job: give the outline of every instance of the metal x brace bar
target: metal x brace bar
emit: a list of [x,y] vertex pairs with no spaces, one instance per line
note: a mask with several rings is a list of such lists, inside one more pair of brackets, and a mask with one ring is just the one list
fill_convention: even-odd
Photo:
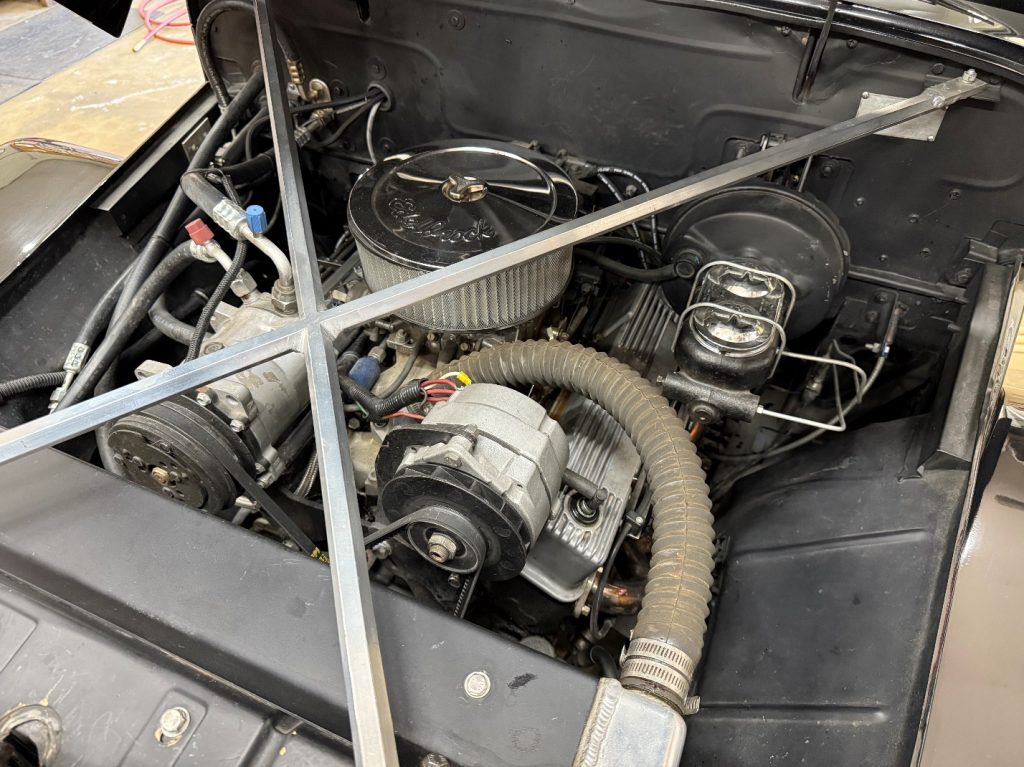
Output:
[[363,765],[397,765],[397,756],[372,607],[347,438],[332,342],[339,334],[421,301],[561,248],[574,245],[735,184],[955,103],[986,87],[973,73],[932,86],[922,93],[706,171],[433,272],[331,309],[324,305],[282,72],[268,0],[256,0],[255,5],[288,238],[300,312],[296,322],[6,431],[0,435],[0,464],[60,443],[120,417],[283,354],[297,350],[306,356],[330,549],[332,581],[356,758]]

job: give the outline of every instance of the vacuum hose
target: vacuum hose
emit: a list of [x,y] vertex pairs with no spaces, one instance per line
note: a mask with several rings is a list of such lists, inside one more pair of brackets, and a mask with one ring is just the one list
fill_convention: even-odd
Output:
[[714,550],[711,505],[699,458],[682,421],[656,387],[631,368],[593,349],[563,342],[529,341],[503,344],[467,355],[430,374],[430,379],[463,370],[475,381],[507,385],[545,385],[567,389],[592,399],[616,419],[632,440],[642,458],[654,500],[652,513],[653,543],[651,565],[637,622],[622,664],[622,685],[653,695],[682,713],[689,712],[687,696],[693,672],[702,652],[712,576]]

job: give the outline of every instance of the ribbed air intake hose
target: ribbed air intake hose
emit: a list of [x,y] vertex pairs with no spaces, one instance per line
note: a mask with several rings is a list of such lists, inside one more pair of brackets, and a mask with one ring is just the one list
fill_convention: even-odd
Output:
[[653,496],[653,544],[651,565],[638,618],[621,668],[622,685],[649,693],[683,713],[692,674],[702,652],[713,567],[713,538],[711,506],[702,468],[683,422],[656,387],[631,368],[593,349],[562,342],[528,341],[503,344],[462,357],[428,376],[433,379],[462,369],[475,381],[507,385],[543,385],[572,390],[598,403],[622,426],[640,453]]

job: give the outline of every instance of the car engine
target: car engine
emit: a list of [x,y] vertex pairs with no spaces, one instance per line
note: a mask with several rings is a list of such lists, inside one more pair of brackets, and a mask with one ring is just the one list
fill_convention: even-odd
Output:
[[[862,703],[886,712],[870,725],[881,734],[847,763],[907,764],[924,702],[928,666],[963,505],[991,424],[1004,327],[1022,248],[1024,187],[996,146],[1020,160],[1020,85],[918,50],[832,31],[823,64],[811,55],[819,39],[764,18],[673,3],[540,3],[545,8],[302,2],[271,15],[280,71],[266,72],[269,21],[240,0],[193,2],[197,43],[214,98],[193,106],[187,128],[205,136],[193,154],[93,202],[107,217],[72,222],[80,229],[11,286],[2,331],[42,311],[42,273],[76,274],[75,247],[104,260],[53,335],[75,342],[47,364],[60,372],[46,388],[4,389],[0,415],[15,434],[49,411],[55,420],[211,364],[205,383],[165,393],[60,443],[65,451],[206,518],[226,535],[259,537],[279,555],[338,563],[325,506],[347,503],[362,528],[354,532],[372,585],[596,680],[610,680],[688,722],[685,764],[764,764],[789,747],[814,763],[843,743]],[[311,354],[289,335],[311,311],[298,263],[309,248],[338,397],[329,417],[311,394]],[[904,671],[848,697],[889,643]],[[18,374],[19,350],[44,348],[43,337],[20,330],[4,348],[3,369]],[[268,338],[287,338],[257,363],[240,370],[221,360]],[[411,281],[467,274],[380,314]],[[487,697],[491,682],[459,676],[461,700]],[[345,436],[334,454],[318,453],[328,417]],[[705,183],[678,205],[658,205],[658,192]],[[833,723],[828,737],[795,745],[822,719]],[[447,753],[451,764],[485,763],[469,753]],[[874,641],[843,644],[861,624]],[[284,181],[290,161],[302,175],[297,189]],[[600,222],[621,210],[628,220],[610,228]],[[501,269],[485,267],[493,253],[508,255]],[[871,124],[907,109],[894,125]],[[768,169],[740,172],[762,157]],[[695,72],[668,66],[677,56]]]

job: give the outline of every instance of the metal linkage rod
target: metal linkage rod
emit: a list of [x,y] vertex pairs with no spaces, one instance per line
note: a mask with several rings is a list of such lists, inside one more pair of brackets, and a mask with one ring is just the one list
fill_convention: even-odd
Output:
[[[331,582],[353,745],[357,764],[386,767],[398,767],[398,757],[372,601],[354,475],[332,341],[317,324],[310,324],[306,336],[305,353],[330,557]],[[284,70],[279,58],[269,0],[255,0],[256,16],[281,196],[299,311],[303,317],[312,318],[324,308],[323,294],[289,108]]]
[[[306,323],[321,322],[332,338],[350,328],[388,315],[424,299],[490,275],[562,247],[571,246],[737,183],[836,147],[949,105],[982,91],[986,84],[972,76],[954,79],[935,85],[918,95],[744,157],[477,256],[306,318]],[[15,428],[0,435],[0,463],[65,440],[112,420],[198,385],[194,366],[186,365],[170,369],[151,380],[152,389],[127,387],[134,396],[120,397],[105,395]],[[267,337],[259,337],[245,344],[244,350],[229,355],[234,367],[220,366],[216,375],[199,375],[201,384],[249,367],[267,358],[259,353]],[[227,354],[241,347],[237,346],[196,360],[223,363]]]

